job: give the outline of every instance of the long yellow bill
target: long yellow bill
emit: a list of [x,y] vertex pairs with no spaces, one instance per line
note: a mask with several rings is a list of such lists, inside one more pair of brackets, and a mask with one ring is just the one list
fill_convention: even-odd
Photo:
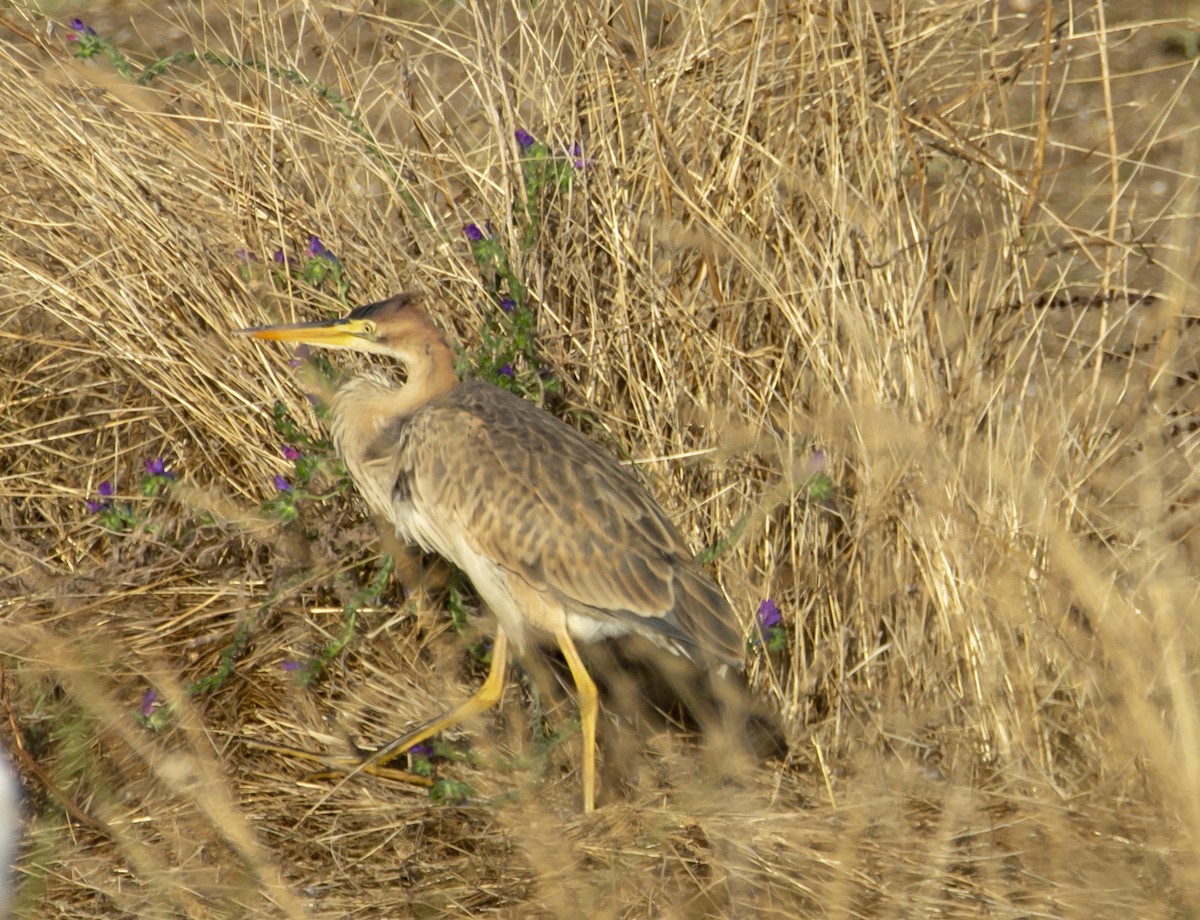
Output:
[[369,334],[374,325],[351,316],[303,323],[249,327],[236,330],[235,334],[244,335],[265,340],[295,342],[326,347],[361,348],[361,340]]

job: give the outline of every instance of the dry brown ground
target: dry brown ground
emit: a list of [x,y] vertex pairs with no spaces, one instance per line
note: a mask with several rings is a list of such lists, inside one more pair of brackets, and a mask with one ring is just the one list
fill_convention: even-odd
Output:
[[[293,69],[307,80],[217,63],[179,63],[145,89],[116,74],[108,60],[73,61],[63,25],[77,10],[10,7],[0,21],[0,637],[4,739],[28,794],[16,913],[30,917],[160,916],[955,917],[1194,917],[1200,909],[1200,707],[1197,703],[1196,261],[1197,89],[1182,22],[1142,20],[1119,4],[872,3],[538,4],[240,6],[221,0],[198,10],[105,5],[89,21],[141,61],[192,47]],[[695,772],[686,740],[657,737],[639,783],[586,819],[579,814],[576,741],[540,754],[528,695],[513,688],[502,712],[463,737],[474,759],[439,767],[478,791],[466,805],[435,805],[422,790],[373,780],[305,781],[303,764],[243,744],[246,739],[340,752],[347,734],[376,743],[469,691],[480,678],[435,591],[409,601],[398,584],[361,612],[351,644],[312,688],[280,668],[327,642],[381,550],[356,496],[309,502],[286,528],[260,510],[284,464],[270,418],[277,397],[318,430],[286,353],[231,338],[234,327],[337,309],[328,294],[239,276],[238,248],[266,254],[318,233],[346,265],[356,303],[408,288],[430,292],[444,325],[470,346],[491,307],[461,226],[489,218],[534,299],[544,356],[595,437],[626,448],[697,547],[747,528],[713,567],[748,627],[761,597],[778,601],[792,638],[788,654],[755,660],[753,678],[789,721],[791,756],[719,789]],[[517,127],[564,148],[579,139],[589,160],[526,250],[519,247]],[[83,505],[105,479],[142,519],[129,533],[109,534]],[[136,496],[142,459],[163,455],[182,478],[169,501]],[[176,709],[158,732],[134,718],[148,686]],[[375,151],[313,87],[333,86],[379,144]],[[218,690],[186,694],[186,685],[215,673],[242,630],[231,676]],[[835,499],[813,502],[801,487],[822,451]]]

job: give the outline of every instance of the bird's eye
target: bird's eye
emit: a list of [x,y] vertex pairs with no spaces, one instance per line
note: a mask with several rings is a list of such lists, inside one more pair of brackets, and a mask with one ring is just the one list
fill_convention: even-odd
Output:
[[374,337],[376,333],[376,324],[370,321],[364,322],[364,332],[369,336]]

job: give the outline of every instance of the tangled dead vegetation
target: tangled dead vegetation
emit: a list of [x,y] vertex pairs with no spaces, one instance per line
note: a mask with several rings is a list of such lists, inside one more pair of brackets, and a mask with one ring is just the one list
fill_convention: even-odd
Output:
[[[1195,123],[1188,24],[1118,18],[1124,5],[961,2],[922,4],[482,4],[316,8],[215,4],[136,19],[116,5],[76,30],[17,5],[0,17],[0,367],[0,639],[4,740],[26,791],[15,910],[19,916],[835,916],[1188,916],[1196,911],[1200,773],[1196,681],[1196,510]],[[482,672],[451,624],[446,577],[432,561],[384,582],[379,539],[358,498],[325,466],[290,519],[272,479],[290,475],[274,402],[315,442],[321,430],[304,372],[229,333],[245,325],[337,313],[338,289],[291,268],[313,234],[334,254],[349,303],[420,289],[467,351],[495,319],[497,275],[519,278],[536,322],[539,357],[561,389],[555,410],[634,462],[696,547],[713,547],[714,569],[753,638],[755,609],[769,597],[783,614],[781,651],[756,650],[752,678],[789,723],[791,755],[720,789],[693,769],[694,749],[676,733],[646,736],[644,767],[589,820],[578,816],[569,715],[524,686],[437,766],[475,790],[464,802],[436,804],[418,787],[305,779],[305,766],[245,742],[344,752],[350,740],[379,743],[473,686]],[[525,167],[521,128],[563,162],[563,181],[542,185]],[[462,230],[473,223],[510,261],[488,269]],[[286,667],[333,647],[310,685]],[[124,77],[104,49],[121,49],[133,69]],[[92,40],[109,42],[87,61],[71,53]],[[185,49],[145,81],[142,67]]]

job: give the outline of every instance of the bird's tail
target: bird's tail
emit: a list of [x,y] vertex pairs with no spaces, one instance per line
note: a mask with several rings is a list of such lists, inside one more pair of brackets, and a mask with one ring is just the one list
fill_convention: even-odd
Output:
[[647,727],[671,723],[699,733],[718,764],[734,765],[748,760],[757,762],[786,754],[787,742],[779,710],[751,690],[743,673],[726,665],[716,664],[709,666],[672,653],[645,639],[626,635],[617,642],[590,643],[584,652],[591,673],[601,682],[602,697],[608,711],[623,721],[630,719]]

